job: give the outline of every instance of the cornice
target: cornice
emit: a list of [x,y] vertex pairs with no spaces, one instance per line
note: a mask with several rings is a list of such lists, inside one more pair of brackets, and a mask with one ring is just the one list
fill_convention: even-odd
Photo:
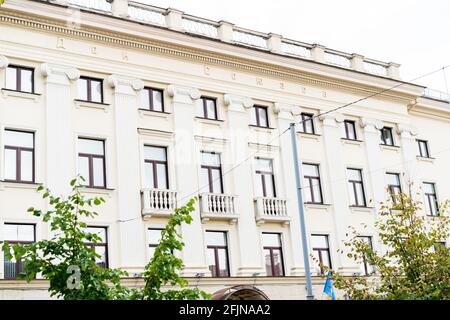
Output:
[[[67,26],[66,22],[21,12],[6,8],[0,8],[0,23],[14,25],[41,31],[87,40],[95,41],[117,46],[147,51],[157,54],[200,63],[219,66],[266,76],[328,88],[333,88],[359,94],[368,95],[380,92],[380,88],[372,86],[362,85],[354,82],[312,74],[294,69],[233,56],[184,46],[162,41],[140,37],[90,26],[82,25],[78,28],[74,28]],[[377,97],[403,102],[409,102],[413,96],[398,92],[392,93],[385,92]],[[81,14],[90,14],[82,12]]]

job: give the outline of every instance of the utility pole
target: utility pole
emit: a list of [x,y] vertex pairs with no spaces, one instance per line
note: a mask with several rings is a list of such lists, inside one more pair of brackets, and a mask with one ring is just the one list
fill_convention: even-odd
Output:
[[298,159],[297,140],[295,127],[295,123],[291,123],[290,126],[291,139],[295,173],[296,185],[297,191],[298,209],[300,221],[301,236],[303,252],[304,264],[306,278],[307,300],[313,300],[314,298],[311,281],[311,276],[309,260],[309,252],[307,242],[304,208],[302,195],[300,173],[300,164]]

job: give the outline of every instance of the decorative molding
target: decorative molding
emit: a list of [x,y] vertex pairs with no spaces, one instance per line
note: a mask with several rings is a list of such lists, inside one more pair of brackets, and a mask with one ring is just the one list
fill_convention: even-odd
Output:
[[381,120],[368,118],[362,117],[364,118],[361,118],[359,123],[362,128],[364,128],[364,130],[371,131],[381,130],[383,127],[384,126],[382,121]]
[[181,86],[173,84],[171,84],[167,87],[167,91],[169,95],[169,96],[173,98],[174,102],[185,103],[193,103],[193,102],[201,97],[201,94],[199,90],[195,88],[185,86]]
[[337,126],[337,123],[341,123],[344,121],[344,117],[341,113],[337,112],[331,112],[327,113],[329,110],[321,110],[320,113],[325,113],[319,116],[319,120],[321,120],[322,121],[324,125]]
[[76,68],[70,66],[66,66],[54,64],[42,63],[39,68],[40,72],[43,77],[47,79],[47,82],[63,84],[70,84],[71,81],[75,81],[79,79],[80,75],[80,71]]
[[142,80],[133,78],[129,78],[117,75],[113,74],[115,75],[112,75],[108,76],[107,81],[108,85],[115,90],[116,93],[134,95],[139,91],[143,89],[144,85],[144,83]]
[[143,128],[138,128],[137,130],[139,135],[146,136],[154,137],[157,138],[170,139],[170,140],[174,137],[174,133],[172,132],[158,130]]
[[402,137],[409,138],[407,137],[411,138],[418,135],[418,130],[416,126],[408,124],[398,123],[397,126],[397,133]]
[[256,143],[252,142],[249,142],[248,145],[250,149],[254,149],[260,151],[272,152],[275,151],[279,150],[279,146],[273,145]]
[[9,63],[9,62],[8,58],[2,55],[0,55],[0,69],[4,69],[8,67]]
[[227,106],[230,111],[242,111],[242,112],[249,108],[253,107],[254,103],[253,99],[249,98],[249,97],[227,93],[227,94],[224,95],[224,102],[225,106]]
[[[134,36],[130,36],[123,33],[113,32],[106,29],[87,26],[82,26],[78,29],[70,28],[65,22],[47,18],[42,18],[23,13],[14,12],[10,9],[2,8],[0,15],[0,23],[5,24],[12,24],[36,30],[84,39],[115,45],[119,47],[124,47],[147,51],[166,56],[170,56],[218,66],[260,74],[266,76],[279,78],[319,86],[326,88],[334,88],[363,95],[378,93],[380,92],[379,88],[355,83],[301,71],[295,69],[233,56],[213,52],[201,49],[187,47],[166,42]],[[380,97],[396,101],[407,102],[411,100],[411,95],[390,91],[377,95]]]
[[195,141],[199,142],[200,143],[213,144],[218,146],[222,146],[227,144],[228,142],[228,140],[223,138],[211,137],[196,135],[194,137]]

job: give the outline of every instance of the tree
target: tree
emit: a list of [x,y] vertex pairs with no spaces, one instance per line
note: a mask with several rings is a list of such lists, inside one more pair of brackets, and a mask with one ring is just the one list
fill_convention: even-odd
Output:
[[446,300],[450,299],[450,258],[449,249],[442,244],[449,236],[449,219],[446,215],[449,205],[449,200],[439,206],[440,215],[436,217],[424,216],[419,213],[422,207],[422,202],[413,200],[408,194],[401,193],[397,195],[392,195],[393,200],[381,205],[380,216],[375,224],[380,240],[384,248],[383,252],[375,251],[368,243],[363,241],[353,231],[353,237],[343,244],[349,249],[348,257],[359,263],[365,262],[373,268],[374,274],[370,277],[345,277],[337,273],[333,273],[333,278],[336,288],[342,290],[352,299],[433,299]]
[[6,256],[10,259],[22,260],[25,264],[24,271],[20,276],[30,282],[39,272],[46,279],[50,281],[49,291],[51,296],[62,297],[69,300],[78,299],[93,299],[97,300],[120,299],[128,296],[131,291],[120,284],[120,278],[126,275],[126,272],[114,269],[104,268],[97,265],[96,258],[101,257],[87,243],[97,244],[100,240],[98,235],[87,232],[87,224],[80,219],[93,218],[98,213],[88,210],[105,202],[103,198],[97,197],[87,200],[80,192],[84,178],[71,180],[72,193],[65,199],[51,195],[49,190],[40,185],[37,190],[42,193],[42,197],[48,200],[51,210],[44,212],[32,207],[27,210],[35,216],[41,218],[43,222],[49,222],[51,231],[55,234],[50,240],[43,240],[30,244],[13,244],[3,243],[2,247]]
[[6,0],[0,0],[0,7],[4,2]]
[[[175,250],[181,251],[184,246],[181,236],[177,230],[183,223],[191,224],[192,218],[191,213],[195,210],[194,206],[195,198],[188,201],[186,205],[175,209],[168,222],[161,234],[161,238],[150,262],[146,265],[144,275],[145,285],[141,294],[141,298],[147,300],[194,300],[202,298],[207,299],[211,296],[197,288],[187,288],[188,282],[179,275],[179,271],[183,269],[184,265],[182,260],[174,255]],[[172,289],[164,290],[165,286],[179,287],[176,289]]]

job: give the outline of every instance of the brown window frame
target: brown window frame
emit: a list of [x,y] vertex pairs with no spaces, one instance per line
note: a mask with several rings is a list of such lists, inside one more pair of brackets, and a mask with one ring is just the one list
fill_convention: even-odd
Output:
[[[365,274],[367,276],[368,276],[372,273],[369,273],[369,264],[365,256],[363,256],[363,262]],[[357,236],[357,238],[363,239],[361,238],[367,239],[371,249],[373,250],[373,245],[372,236]]]
[[[269,277],[284,277],[285,275],[284,256],[283,251],[283,247],[282,242],[281,233],[267,232],[263,232],[262,235],[267,234],[275,234],[277,235],[279,240],[280,246],[263,246],[263,251],[268,251],[270,256],[271,275],[266,275]],[[281,267],[281,274],[275,274],[274,251],[279,251],[280,255]]]
[[[423,158],[431,158],[430,152],[428,144],[428,141],[426,140],[417,139],[416,142],[417,140],[419,151],[419,156]],[[421,144],[423,144],[425,148],[426,152],[425,156],[422,152]]]
[[[320,172],[320,167],[318,164],[310,163],[303,163],[303,165],[309,165],[314,166],[317,168],[318,176],[314,176],[304,175],[304,179],[308,179],[310,187],[309,189],[312,202],[307,202],[305,203],[319,204],[323,204],[323,196],[321,183]],[[320,201],[315,201],[314,193],[312,188],[314,180],[318,181],[319,190],[320,196]]]
[[[149,241],[148,247],[151,248],[155,248],[160,244],[158,243],[150,243]],[[153,230],[157,231],[156,230],[161,232],[165,229],[163,228],[147,228],[148,232],[149,230]],[[151,260],[154,257],[150,257]]]
[[396,189],[400,194],[402,191],[401,182],[399,173],[391,172],[386,172],[386,175],[391,175],[396,176],[396,181],[397,179],[398,184],[394,185],[389,183],[387,187],[390,193],[391,198],[393,202],[396,202],[394,195],[398,193],[395,193]]
[[[8,90],[9,90],[28,93],[35,93],[35,72],[34,68],[17,65],[8,65],[7,68],[16,69],[16,87],[15,89],[11,89],[5,88]],[[32,76],[31,79],[31,91],[26,91],[22,90],[22,75],[21,70],[31,71]],[[5,86],[6,88],[6,79],[5,81]]]
[[[222,167],[222,165],[216,166],[205,165],[201,164],[201,169],[206,169],[208,173],[208,180],[209,192],[214,194],[213,190],[214,186],[214,181],[212,177],[212,172],[213,170],[217,170],[219,171],[220,183],[220,193],[218,194],[223,194],[224,190],[223,186]],[[201,153],[219,154],[219,161],[221,161],[220,153],[205,151],[201,151]]]
[[275,183],[275,178],[273,170],[273,159],[258,157],[255,158],[257,159],[266,160],[270,160],[272,164],[272,171],[255,170],[256,174],[256,175],[260,175],[261,179],[261,184],[263,192],[263,197],[268,197],[267,192],[265,177],[265,176],[270,174],[273,191],[273,198],[276,198],[277,196],[276,188]]
[[[316,134],[316,131],[313,119],[314,119],[314,114],[312,113],[307,113],[303,112],[300,114],[301,120],[301,133],[310,134]],[[307,132],[307,128],[306,124],[309,120],[311,122],[311,126],[312,132]]]
[[[434,201],[436,209],[436,211],[435,213],[431,212],[426,212],[427,215],[432,216],[440,216],[440,213],[438,205],[438,200],[437,196],[436,187],[435,183],[431,182],[423,182],[424,185],[427,184],[432,186],[433,192],[434,193],[426,193],[424,190],[424,195],[429,206],[429,207],[431,211],[433,207],[431,201]],[[433,200],[431,199],[432,197],[433,199]]]
[[[103,144],[103,155],[84,153],[78,153],[78,158],[83,157],[88,158],[89,178],[89,184],[84,186],[90,188],[102,189],[106,189],[107,184],[106,169],[106,157],[105,140],[99,139],[90,138],[78,137],[78,139],[97,141],[101,141]],[[103,184],[102,186],[98,186],[94,185],[94,171],[93,160],[94,158],[98,158],[103,160]]]
[[[200,99],[202,100],[203,112],[202,116],[199,118],[214,120],[218,120],[217,100],[216,98],[207,96],[201,96]],[[207,105],[207,101],[212,101],[214,104],[214,116],[212,117],[209,116],[208,111]]]
[[311,236],[318,236],[325,237],[327,245],[327,248],[314,248],[313,246],[312,250],[317,252],[318,254],[320,266],[320,274],[323,275],[324,275],[324,270],[322,266],[323,263],[322,252],[326,252],[328,259],[330,266],[329,264],[329,269],[332,269],[332,265],[333,265],[331,258],[330,246],[329,239],[329,235],[323,234],[311,234]]
[[[381,139],[382,145],[389,146],[395,146],[394,134],[393,133],[393,129],[394,128],[385,126],[386,127],[384,127],[380,129]],[[390,136],[391,142],[392,143],[387,143],[387,140],[385,136],[385,132],[388,132]]]
[[[33,226],[33,235],[34,241],[12,241],[5,239],[4,242],[10,244],[31,244],[36,242],[36,224],[30,223],[21,223],[5,222],[4,225],[29,225]],[[16,277],[8,277],[7,278],[6,273],[4,269],[4,279],[15,279],[19,278],[17,277],[23,269],[21,264],[21,260],[17,260],[15,263],[15,267]],[[6,260],[4,257],[4,262],[3,262],[5,265]]]
[[[356,131],[356,122],[352,120],[344,120],[344,124],[346,136],[346,139],[351,140],[358,140],[358,137]],[[351,133],[352,131],[354,138],[350,137],[349,132],[350,134],[349,124],[351,127]]]
[[[269,119],[268,108],[267,106],[259,105],[254,105],[253,107],[253,111],[255,114],[255,118],[256,122],[255,126],[265,128],[269,128]],[[266,122],[263,126],[261,123],[260,114],[259,115],[259,110],[263,110],[266,116]]]
[[[147,90],[149,93],[148,92],[149,102],[148,107],[142,107],[142,109],[151,111],[165,113],[165,107],[164,102],[165,104],[164,95],[164,90],[162,89],[150,87],[144,87],[143,90]],[[153,91],[158,92],[161,94],[161,110],[155,110],[154,105]]]
[[[5,129],[5,131],[11,131],[23,133],[32,134],[33,138],[33,148],[21,147],[6,145],[4,147],[5,150],[15,150],[16,154],[16,179],[4,179],[9,182],[24,183],[35,183],[35,134],[34,132],[18,130],[10,129]],[[32,181],[26,180],[22,180],[21,173],[21,163],[22,151],[28,152],[32,152]]]
[[165,173],[166,183],[167,188],[164,190],[169,190],[169,179],[168,168],[167,151],[167,147],[151,145],[144,145],[144,148],[147,147],[159,148],[164,150],[166,160],[165,161],[159,160],[153,160],[144,158],[144,163],[149,163],[152,165],[153,171],[153,187],[151,188],[158,189],[157,165],[160,164],[164,165],[165,169]]
[[85,244],[95,251],[95,248],[98,247],[105,247],[105,259],[104,266],[100,265],[102,263],[97,263],[100,267],[105,269],[109,267],[109,261],[108,242],[108,228],[103,226],[95,226],[89,225],[91,226],[87,226],[87,228],[93,228],[104,229],[105,233],[105,241],[107,242],[95,243],[96,244],[88,242],[86,243]]
[[[104,79],[91,77],[82,76],[78,79],[82,80],[86,80],[87,82],[86,87],[87,91],[86,96],[86,100],[81,100],[84,101],[94,103],[98,103],[103,104],[104,102],[104,91],[103,84],[104,86],[103,80]],[[101,91],[100,93],[101,97],[100,101],[96,101],[92,100],[92,87],[91,82],[93,81],[100,82],[101,86]]]
[[[362,169],[352,168],[347,168],[347,170],[354,170],[359,171],[359,176],[361,180],[354,180],[348,179],[348,183],[351,183],[352,185],[352,190],[354,194],[354,198],[356,202],[356,204],[351,204],[351,206],[361,207],[365,207],[367,206],[367,202],[366,197],[364,183],[362,172]],[[357,189],[355,186],[356,184],[360,184],[362,188],[361,187],[362,191],[363,202],[361,205],[358,201],[357,193]]]
[[[212,276],[212,277],[217,278],[221,278],[230,277],[229,255],[228,240],[228,233],[225,231],[206,230],[206,233],[222,233],[224,236],[225,241],[225,245],[224,246],[216,245],[207,245],[207,250],[213,249],[214,253],[214,257],[215,265],[213,266],[214,270],[215,271],[211,270]],[[224,276],[220,276],[220,268],[221,266],[219,262],[219,253],[218,255],[219,250],[223,250],[225,251],[226,263],[226,275]]]

